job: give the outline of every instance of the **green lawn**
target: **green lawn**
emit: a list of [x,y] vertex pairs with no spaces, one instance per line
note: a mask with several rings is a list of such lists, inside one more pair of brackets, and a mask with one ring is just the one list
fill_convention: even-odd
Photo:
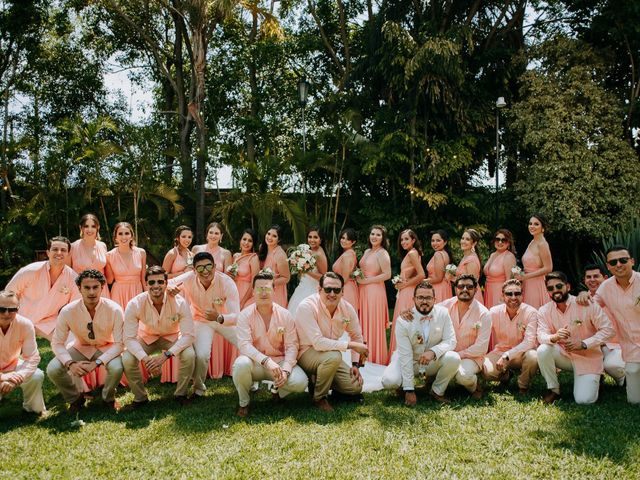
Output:
[[[145,411],[106,413],[97,400],[79,416],[87,423],[81,428],[71,427],[72,420],[48,379],[45,383],[45,399],[51,415],[35,422],[20,416],[21,394],[13,394],[0,403],[0,478],[81,478],[85,479],[218,478],[442,478],[640,478],[640,407],[627,405],[623,391],[608,382],[596,406],[576,406],[571,399],[571,377],[563,375],[563,391],[568,397],[554,406],[545,406],[538,398],[544,389],[538,376],[531,399],[515,400],[510,392],[491,390],[483,401],[471,401],[463,390],[452,390],[453,405],[441,407],[419,394],[419,405],[408,410],[393,393],[381,392],[367,395],[365,405],[337,404],[333,416],[314,411],[306,394],[292,396],[282,405],[272,405],[269,394],[263,390],[253,398],[251,416],[246,421],[235,418],[237,397],[231,380],[210,381],[206,398],[188,407],[179,407],[171,400],[172,386],[150,383],[151,404]],[[43,356],[42,369],[51,357],[51,351],[41,344]],[[121,392],[120,399],[125,406],[132,401],[132,394]]]

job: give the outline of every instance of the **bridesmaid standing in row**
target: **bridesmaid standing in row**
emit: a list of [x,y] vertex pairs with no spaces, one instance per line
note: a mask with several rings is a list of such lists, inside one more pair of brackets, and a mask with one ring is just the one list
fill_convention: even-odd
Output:
[[359,304],[358,285],[352,274],[356,270],[358,263],[357,256],[354,249],[357,240],[356,231],[352,228],[345,228],[340,233],[340,254],[332,266],[332,270],[343,277],[344,281],[343,298],[352,305],[357,313],[359,308]]
[[365,278],[358,278],[359,290],[359,310],[363,336],[369,347],[369,361],[380,364],[386,364],[388,359],[386,331],[389,325],[389,318],[385,282],[391,278],[391,266],[390,257],[387,250],[389,245],[386,228],[381,225],[373,225],[370,231],[368,243],[369,247],[364,253],[359,264]]
[[431,232],[431,247],[435,251],[427,265],[427,280],[434,288],[437,304],[447,299],[452,297],[452,291],[451,284],[445,273],[445,267],[453,262],[453,256],[450,250],[449,241],[449,234],[444,230],[440,229]]
[[[101,241],[99,233],[100,229],[100,223],[96,215],[88,213],[82,217],[79,224],[80,232],[80,238],[71,244],[70,254],[67,258],[68,264],[78,274],[87,269],[94,269],[99,271],[104,274],[107,262],[107,248],[105,243]],[[102,290],[102,297],[108,298],[110,297],[107,285],[105,284]]]
[[523,282],[523,302],[528,304],[537,309],[549,301],[551,301],[546,291],[544,276],[553,270],[553,264],[549,245],[544,237],[544,233],[547,228],[547,223],[545,218],[538,214],[530,217],[528,228],[533,239],[528,246],[522,258],[524,273],[515,277]]
[[274,274],[274,286],[273,301],[286,309],[288,305],[287,296],[287,284],[290,279],[290,272],[286,253],[279,244],[282,238],[282,228],[278,225],[272,225],[265,235],[264,241],[260,246],[258,256],[261,264],[261,268],[270,268]]
[[[463,256],[456,270],[456,276],[467,274],[474,275],[479,283],[482,269],[480,257],[478,251],[478,243],[481,237],[479,233],[474,229],[470,228],[465,230],[460,240],[460,244]],[[475,299],[479,301],[482,305],[484,301],[482,295],[481,288],[476,289]]]
[[223,236],[220,224],[216,222],[212,222],[207,226],[206,233],[207,244],[193,246],[192,253],[195,254],[201,251],[207,251],[213,256],[216,270],[226,273],[226,269],[232,262],[232,257],[230,251],[220,246]]
[[145,250],[136,246],[135,243],[133,227],[127,222],[120,222],[114,227],[113,240],[115,247],[107,253],[107,261],[105,272],[107,283],[112,284],[111,293],[111,299],[116,302],[125,310],[128,302],[137,295],[143,292],[143,286],[145,282],[146,254]]
[[505,281],[512,277],[512,268],[516,266],[516,261],[515,250],[512,233],[506,229],[498,229],[492,239],[496,250],[491,254],[484,267],[484,272],[486,280],[485,284],[484,305],[489,308],[502,303],[502,287]]
[[168,274],[169,279],[173,278],[192,268],[192,259],[194,254],[189,249],[193,239],[193,232],[191,228],[182,224],[176,230],[174,234],[174,247],[168,251],[164,258],[162,266]]
[[260,266],[257,254],[255,252],[255,247],[257,243],[257,233],[252,229],[248,228],[243,231],[239,244],[240,251],[233,256],[233,261],[237,266],[237,272],[235,276],[231,275],[233,277],[239,292],[240,306],[241,310],[254,303],[252,283],[253,278],[258,273]]

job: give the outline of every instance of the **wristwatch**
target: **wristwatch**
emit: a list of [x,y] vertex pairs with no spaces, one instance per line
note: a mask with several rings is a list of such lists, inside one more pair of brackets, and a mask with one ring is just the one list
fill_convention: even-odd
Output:
[[507,361],[511,360],[510,359],[507,353],[506,353],[501,356]]
[[172,357],[174,355],[168,350],[163,352],[164,356],[168,359]]
[[223,324],[224,322],[224,318],[222,314],[219,314],[217,318],[216,317],[216,321],[220,324]]
[[581,341],[581,345],[582,349],[586,350],[588,348],[585,342],[583,341]]
[[95,360],[95,363],[97,367],[99,367],[103,365],[105,363],[100,359],[99,358]]

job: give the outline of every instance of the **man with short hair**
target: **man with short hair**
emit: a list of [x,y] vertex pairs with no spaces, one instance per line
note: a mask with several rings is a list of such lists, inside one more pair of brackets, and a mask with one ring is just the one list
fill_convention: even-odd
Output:
[[212,355],[212,348],[223,348],[223,341],[217,341],[216,333],[229,342],[236,346],[236,325],[237,317],[240,311],[238,291],[234,281],[228,276],[216,271],[214,257],[208,252],[197,252],[193,258],[193,270],[171,279],[169,293],[173,295],[180,293],[187,301],[190,307],[195,324],[195,341],[193,346],[196,357],[193,375],[194,391],[195,398],[203,396],[206,390],[205,382],[210,360]]
[[20,302],[20,314],[33,322],[37,335],[51,340],[51,335],[55,327],[57,316],[61,308],[70,302],[81,297],[75,282],[77,275],[66,263],[70,252],[70,243],[67,238],[60,236],[50,238],[47,245],[47,261],[34,262],[20,269],[7,284],[6,289],[15,292]]
[[[366,357],[369,349],[364,342],[357,314],[352,306],[343,297],[344,279],[334,272],[327,272],[320,277],[318,293],[308,297],[299,305],[295,315],[295,323],[300,343],[298,357],[298,363],[309,377],[315,376],[315,385],[309,385],[313,392],[313,400],[316,407],[325,412],[334,411],[327,399],[330,389],[347,396],[355,397],[361,394],[363,380],[358,368],[361,356]],[[352,367],[343,362],[341,352],[352,349]],[[339,340],[345,331],[349,332],[349,341]]]
[[546,287],[552,301],[542,306],[539,311],[538,340],[540,344],[538,348],[538,360],[540,371],[546,382],[548,390],[543,397],[543,401],[548,404],[554,403],[560,396],[560,385],[558,381],[557,368],[574,372],[574,398],[577,404],[591,404],[597,401],[600,375],[603,371],[603,357],[600,345],[614,335],[614,330],[607,316],[599,306],[593,303],[586,306],[579,305],[574,296],[569,294],[570,288],[566,275],[562,272],[554,271],[545,276]]
[[[61,309],[51,343],[55,358],[47,365],[47,374],[69,404],[69,410],[73,413],[78,412],[85,404],[83,390],[82,377],[102,366],[106,368],[107,373],[102,392],[103,403],[109,408],[117,411],[120,406],[115,397],[116,388],[120,381],[123,373],[121,354],[124,350],[123,335],[123,325],[124,319],[121,307],[115,302],[100,295],[107,280],[99,270],[87,269],[80,273],[76,279],[82,298],[74,301]],[[66,347],[71,333],[74,340],[73,346]]]
[[483,397],[483,391],[476,375],[482,371],[484,356],[487,352],[491,333],[491,317],[488,310],[475,297],[478,284],[474,275],[463,274],[456,278],[454,284],[456,296],[439,303],[447,309],[452,320],[457,342],[456,351],[462,360],[455,378],[456,382],[466,388],[470,393],[472,398],[479,399]]
[[42,414],[46,412],[43,396],[42,385],[44,378],[43,372],[37,368],[40,360],[33,323],[17,313],[19,309],[19,301],[17,296],[14,292],[3,289],[0,293],[0,400],[12,392],[15,388],[20,387],[23,394],[23,412]]
[[590,296],[593,297],[595,294],[598,288],[608,277],[607,273],[601,267],[597,265],[592,263],[585,266],[583,270],[584,271],[583,282],[587,288]]
[[414,307],[409,313],[398,317],[395,330],[397,348],[382,376],[382,384],[386,390],[402,388],[406,406],[415,406],[417,402],[415,391],[415,376],[423,374],[425,378],[435,378],[429,395],[440,403],[450,403],[444,394],[449,383],[455,376],[461,363],[460,356],[454,350],[456,346],[456,338],[451,319],[446,308],[435,304],[435,292],[433,286],[426,280],[417,284],[414,290]]
[[260,272],[253,279],[254,303],[243,310],[238,317],[236,332],[240,355],[235,361],[233,367],[233,381],[239,396],[238,416],[245,417],[249,414],[250,390],[253,381],[272,380],[275,388],[274,399],[278,400],[293,392],[303,392],[308,385],[308,378],[302,369],[297,365],[298,339],[294,320],[288,310],[273,302],[274,278],[273,274],[268,272]]
[[502,285],[502,293],[503,303],[495,306],[490,309],[492,328],[493,350],[485,356],[483,366],[483,375],[486,380],[508,382],[510,369],[521,369],[518,379],[519,394],[524,395],[528,393],[531,380],[538,370],[537,353],[537,335],[538,313],[535,308],[523,302],[521,281],[514,279],[509,279]]
[[[182,406],[188,404],[187,396],[190,382],[194,367],[195,355],[192,345],[194,338],[192,316],[187,302],[180,296],[167,295],[167,273],[161,266],[152,266],[145,271],[145,279],[147,290],[130,300],[125,310],[124,333],[125,351],[123,357],[124,370],[134,397],[133,407],[137,408],[148,403],[148,397],[143,382],[139,362],[142,361],[151,376],[160,374],[162,366],[170,357],[177,356],[180,362],[175,398]],[[159,355],[151,356],[158,352],[163,352]]]

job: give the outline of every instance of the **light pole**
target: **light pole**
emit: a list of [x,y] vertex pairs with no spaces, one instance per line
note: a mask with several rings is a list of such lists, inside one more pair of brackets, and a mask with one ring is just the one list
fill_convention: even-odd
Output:
[[507,105],[504,97],[499,97],[495,103],[496,109],[496,157],[494,171],[495,169],[495,228],[498,229],[499,227],[499,172],[500,150],[500,138],[499,123],[500,109],[504,108]]
[[298,82],[298,89],[299,101],[302,108],[303,137],[303,155],[306,156],[306,128],[305,113],[305,109],[307,102],[309,84],[303,76]]

